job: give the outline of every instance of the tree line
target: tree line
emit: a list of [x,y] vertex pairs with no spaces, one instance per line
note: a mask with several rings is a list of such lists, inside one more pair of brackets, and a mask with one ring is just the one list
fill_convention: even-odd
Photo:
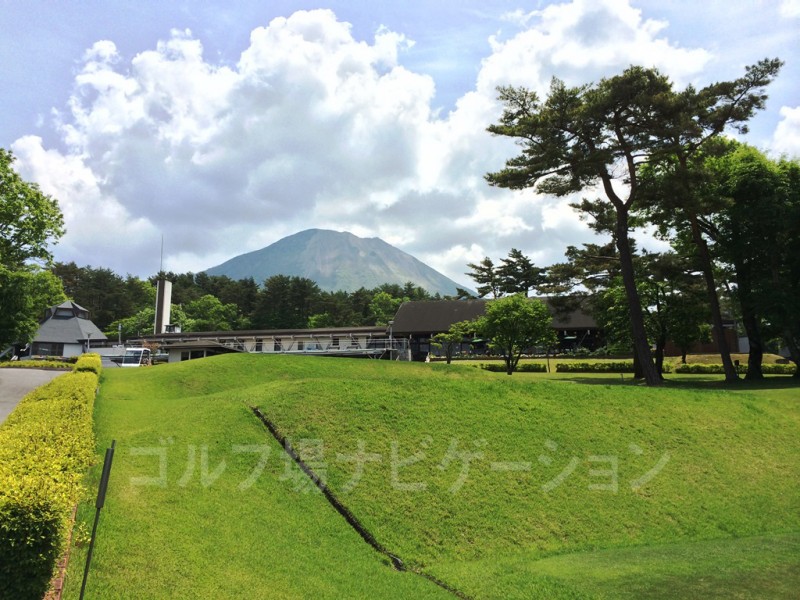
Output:
[[93,322],[110,337],[136,337],[152,333],[155,313],[155,285],[158,278],[163,277],[172,282],[171,321],[185,331],[224,331],[254,329],[294,329],[386,325],[403,301],[437,299],[439,295],[432,296],[424,289],[409,282],[403,285],[387,283],[373,289],[362,288],[353,292],[321,290],[312,279],[297,276],[277,275],[270,277],[260,284],[252,278],[234,280],[226,276],[214,276],[203,273],[179,273],[167,272],[145,279],[129,275],[122,277],[109,269],[58,262],[51,267],[51,274],[60,281],[67,295],[90,312]]

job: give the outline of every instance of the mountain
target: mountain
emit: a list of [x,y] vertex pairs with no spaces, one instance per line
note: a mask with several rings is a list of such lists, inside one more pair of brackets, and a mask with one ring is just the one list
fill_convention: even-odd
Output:
[[371,289],[385,283],[394,283],[402,285],[409,281],[433,294],[455,295],[457,287],[463,287],[417,259],[378,238],[360,238],[350,233],[318,229],[309,229],[284,238],[262,249],[237,256],[205,271],[209,275],[224,275],[234,279],[252,277],[259,284],[271,276],[279,274],[304,277],[315,281],[321,289],[329,291],[341,290],[354,291],[362,287]]

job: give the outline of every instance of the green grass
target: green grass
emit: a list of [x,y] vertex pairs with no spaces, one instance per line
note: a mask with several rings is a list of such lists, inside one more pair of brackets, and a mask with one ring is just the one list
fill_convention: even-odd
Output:
[[[425,365],[323,358],[236,355],[147,369],[107,371],[95,411],[101,450],[116,436],[118,449],[91,580],[98,598],[124,597],[134,588],[138,597],[422,597],[442,592],[424,579],[394,572],[346,526],[318,494],[294,489],[303,481],[288,479],[279,450],[245,406],[258,405],[324,475],[330,487],[386,547],[411,565],[476,598],[752,597],[790,598],[800,583],[800,418],[798,385],[786,376],[728,389],[714,376],[673,376],[663,389],[648,389],[616,376],[503,375],[484,372],[466,365]],[[198,472],[182,487],[188,446],[208,445],[210,471],[224,457],[228,468],[218,481],[203,487]],[[128,447],[161,447],[163,439],[170,454],[166,487],[133,486],[129,479],[154,470],[155,457],[131,456]],[[231,453],[232,444],[266,444],[272,448],[266,470],[249,491],[236,487],[251,471],[255,457]],[[80,577],[80,552],[70,568],[70,598]],[[353,458],[359,447],[371,455],[360,476]],[[82,507],[81,520],[90,519],[94,512]],[[608,472],[616,461],[616,485]],[[419,461],[400,463],[416,454]]]
[[[428,581],[411,574],[396,572],[355,534],[318,493],[308,490],[296,467],[288,470],[280,446],[272,440],[242,401],[242,390],[262,382],[266,374],[231,371],[232,363],[202,365],[198,362],[150,369],[107,371],[97,403],[96,418],[99,450],[104,450],[114,438],[117,443],[107,499],[103,511],[87,591],[90,598],[358,598],[383,597],[446,598],[448,594]],[[83,543],[71,557],[64,598],[78,598],[87,547]],[[162,450],[168,454],[165,485],[140,485],[136,479],[159,476],[159,456],[138,454]],[[83,533],[92,528],[94,498],[80,506],[79,519]],[[265,454],[267,467],[250,488],[239,488],[252,474]],[[191,446],[195,453],[195,472],[184,480]],[[200,479],[203,447],[208,458],[206,483]],[[212,475],[222,460],[227,467],[216,480]],[[236,446],[250,447],[247,452],[236,452]],[[98,467],[93,474],[95,490]]]

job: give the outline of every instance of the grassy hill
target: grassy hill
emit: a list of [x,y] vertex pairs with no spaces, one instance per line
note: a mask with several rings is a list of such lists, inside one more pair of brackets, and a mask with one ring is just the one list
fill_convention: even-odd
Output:
[[[96,406],[100,451],[115,437],[118,449],[90,582],[99,598],[125,597],[133,585],[139,597],[360,598],[444,597],[449,594],[423,577],[393,571],[384,557],[370,549],[287,459],[248,407],[258,405],[380,543],[410,566],[474,598],[792,597],[800,582],[800,414],[797,389],[788,378],[772,378],[762,387],[731,391],[687,375],[661,390],[621,383],[618,377],[592,376],[593,385],[535,375],[507,377],[459,365],[428,365],[304,357],[231,355],[148,369],[107,371]],[[67,597],[78,597],[81,551],[71,563]],[[166,453],[164,478],[143,486],[141,478],[159,476],[159,452]],[[265,466],[251,486],[241,489],[262,457]],[[94,516],[89,504],[79,511],[83,521]]]

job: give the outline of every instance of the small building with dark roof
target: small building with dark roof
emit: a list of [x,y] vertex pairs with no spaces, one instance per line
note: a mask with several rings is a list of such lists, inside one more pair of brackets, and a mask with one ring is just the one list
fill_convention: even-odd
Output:
[[108,339],[89,318],[89,311],[72,301],[66,301],[61,304],[47,309],[31,344],[30,355],[61,356],[67,357],[80,355],[90,349],[92,342],[103,342]]
[[[446,332],[455,323],[484,316],[486,304],[489,300],[477,299],[468,300],[412,301],[402,304],[395,315],[392,326],[395,337],[407,339],[413,360],[423,360],[434,350],[431,346],[431,338],[438,333]],[[602,344],[601,333],[594,318],[579,307],[569,311],[559,310],[548,299],[542,298],[553,315],[553,326],[556,330],[559,342],[558,346],[560,351],[573,350],[579,348],[595,349]],[[481,344],[484,340],[474,339],[474,343]],[[485,346],[477,345],[476,350],[485,349]],[[465,344],[469,345],[469,341],[465,339]]]

